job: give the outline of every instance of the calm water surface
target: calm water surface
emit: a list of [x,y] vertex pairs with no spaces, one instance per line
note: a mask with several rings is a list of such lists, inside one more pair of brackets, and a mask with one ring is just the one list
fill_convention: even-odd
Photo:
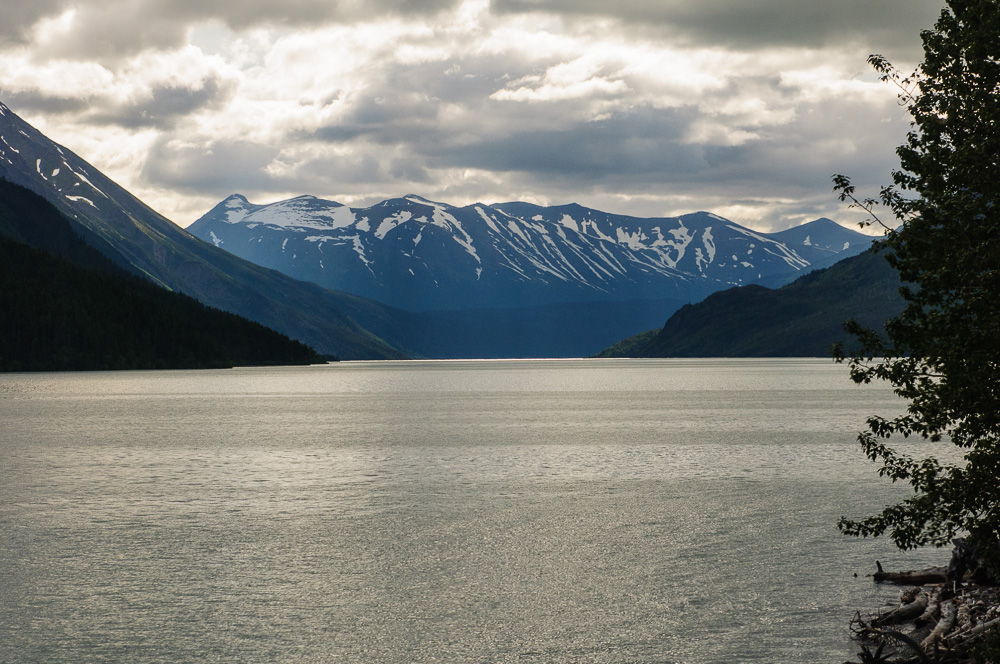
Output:
[[865,579],[877,558],[903,568],[941,562],[942,553],[897,554],[888,543],[843,539],[834,526],[841,514],[859,516],[906,494],[880,480],[858,450],[854,435],[869,413],[895,413],[900,407],[887,388],[853,386],[843,368],[825,360],[578,361],[355,363],[313,367],[184,372],[0,375],[0,663],[173,662],[615,662],[842,662],[856,653],[845,628],[855,609],[876,607],[898,595]]

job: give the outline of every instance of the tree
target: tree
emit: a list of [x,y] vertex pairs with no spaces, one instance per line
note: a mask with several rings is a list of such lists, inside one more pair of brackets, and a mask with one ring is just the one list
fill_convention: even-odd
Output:
[[[854,382],[886,381],[908,402],[907,413],[893,419],[870,417],[859,439],[868,458],[882,465],[878,473],[895,481],[908,481],[914,491],[911,497],[861,521],[842,519],[838,527],[846,534],[862,536],[888,535],[901,550],[927,545],[944,546],[960,533],[984,548],[1000,543],[1000,0],[949,0],[933,29],[922,32],[924,60],[913,75],[903,78],[882,55],[868,58],[883,79],[900,87],[899,99],[913,117],[906,143],[897,149],[901,167],[892,173],[893,185],[883,188],[878,199],[858,200],[848,177],[834,175],[834,188],[843,200],[870,212],[870,221],[885,225],[876,213],[879,207],[889,208],[898,221],[876,245],[901,275],[906,309],[887,324],[884,335],[849,322],[848,327],[861,341],[862,350],[845,358],[842,347],[834,350],[840,361],[848,360]],[[888,439],[897,436],[949,441],[962,450],[962,462],[944,463],[935,458],[916,459],[890,446]],[[1000,559],[989,561],[994,572],[1000,571]]]

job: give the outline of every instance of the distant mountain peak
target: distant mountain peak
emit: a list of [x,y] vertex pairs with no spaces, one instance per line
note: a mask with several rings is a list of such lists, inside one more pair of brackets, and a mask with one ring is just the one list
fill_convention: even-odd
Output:
[[[358,298],[328,291],[243,261],[232,253],[218,249],[227,232],[221,231],[207,243],[161,216],[73,152],[52,141],[0,103],[0,177],[32,190],[53,204],[93,246],[126,268],[170,289],[188,294],[218,309],[231,311],[305,341],[323,352],[346,357],[399,357],[402,353],[363,328],[345,312],[359,309]],[[241,227],[240,220],[259,210],[241,195],[235,193],[213,209],[217,220],[229,229]],[[371,301],[364,305],[391,317],[392,311]],[[299,206],[314,205],[300,200]]]
[[[697,300],[712,291],[736,285],[790,279],[812,269],[813,261],[840,254],[850,243],[837,236],[837,248],[824,240],[817,248],[794,237],[794,245],[769,234],[752,231],[712,213],[699,212],[679,217],[644,218],[612,214],[573,203],[548,207],[523,202],[489,205],[481,203],[458,207],[410,194],[363,208],[351,208],[312,197],[302,196],[265,205],[212,210],[189,227],[189,231],[266,267],[408,310],[491,308],[572,302],[662,299]],[[224,223],[245,211],[238,224]],[[826,235],[816,226],[813,239]]]
[[425,205],[438,206],[442,205],[442,204],[428,199],[424,197],[414,194],[407,194],[400,200],[403,200]]
[[807,229],[811,230],[816,229],[826,229],[834,231],[839,231],[843,230],[852,233],[856,232],[828,218],[822,217],[802,224],[793,228],[802,229]]

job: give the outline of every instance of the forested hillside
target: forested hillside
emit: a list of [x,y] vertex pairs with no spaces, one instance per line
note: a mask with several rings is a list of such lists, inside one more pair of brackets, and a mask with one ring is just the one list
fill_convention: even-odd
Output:
[[44,199],[19,186],[0,180],[0,371],[123,369],[201,368],[246,365],[306,364],[323,360],[309,347],[254,322],[204,306],[190,297],[165,290],[143,279],[127,274],[77,236],[66,219]]
[[700,303],[684,306],[669,318],[663,328],[650,338],[649,333],[627,339],[600,353],[604,357],[796,357],[829,356],[832,343],[850,340],[843,328],[844,322],[853,318],[870,328],[881,329],[886,320],[903,310],[903,302],[898,292],[900,284],[897,274],[879,254],[867,252],[840,262],[829,268],[811,273],[779,289],[771,289],[756,285],[735,288],[713,294]]

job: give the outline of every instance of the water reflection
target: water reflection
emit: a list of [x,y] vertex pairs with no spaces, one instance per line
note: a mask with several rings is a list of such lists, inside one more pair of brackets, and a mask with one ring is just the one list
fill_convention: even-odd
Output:
[[855,450],[854,433],[874,404],[889,412],[899,407],[888,390],[850,386],[844,369],[825,361],[349,363],[312,368],[0,376],[0,662],[373,661],[622,662],[841,661],[853,653],[842,628],[855,608],[880,601],[880,591],[862,578],[876,559],[895,559],[884,544],[841,539],[832,526],[841,514],[856,514],[893,497]]

